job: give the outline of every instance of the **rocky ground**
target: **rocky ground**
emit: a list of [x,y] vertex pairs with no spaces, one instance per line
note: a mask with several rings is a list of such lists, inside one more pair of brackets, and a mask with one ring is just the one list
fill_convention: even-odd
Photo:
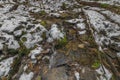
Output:
[[120,1],[118,0],[60,0],[0,0],[0,80],[120,80]]

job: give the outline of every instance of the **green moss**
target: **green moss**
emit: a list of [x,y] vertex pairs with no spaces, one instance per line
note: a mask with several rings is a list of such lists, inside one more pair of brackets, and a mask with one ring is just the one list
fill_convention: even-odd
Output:
[[46,21],[41,21],[40,23],[41,25],[46,26],[47,25]]
[[66,36],[63,36],[65,37],[59,40],[59,44],[63,45],[67,45],[66,44],[68,41]]
[[8,53],[13,55],[18,54],[18,50],[12,49],[8,49],[8,51],[7,49]]
[[100,61],[96,60],[92,65],[93,66],[91,67],[96,69],[100,67]]
[[43,32],[42,37],[45,41],[46,38],[46,32]]
[[40,10],[40,15],[46,15],[46,13],[43,9],[41,12]]
[[57,45],[54,47],[59,48],[64,47],[68,42],[67,37],[65,35],[64,38],[58,40]]
[[19,40],[20,48],[18,50],[18,54],[21,56],[29,54],[31,49],[27,49],[24,44],[20,41]]
[[67,8],[67,4],[63,2],[61,8],[64,10],[68,9]]
[[22,37],[22,41],[24,42],[28,40],[27,39],[26,37]]
[[109,7],[109,4],[101,4],[99,5],[103,8]]
[[115,75],[112,75],[112,76],[111,80],[116,80]]

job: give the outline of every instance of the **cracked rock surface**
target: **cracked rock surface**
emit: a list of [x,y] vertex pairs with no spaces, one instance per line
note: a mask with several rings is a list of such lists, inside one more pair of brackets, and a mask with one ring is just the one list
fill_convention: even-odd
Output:
[[120,80],[120,1],[118,0],[60,0],[0,0],[0,80]]

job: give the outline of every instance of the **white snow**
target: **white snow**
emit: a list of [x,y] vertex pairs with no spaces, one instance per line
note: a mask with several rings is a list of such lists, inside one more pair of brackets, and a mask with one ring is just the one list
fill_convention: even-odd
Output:
[[31,51],[29,55],[31,58],[32,59],[36,59],[36,55],[39,55],[43,49],[42,50],[41,46],[38,47]]
[[32,79],[34,75],[34,74],[35,73],[31,72],[28,74],[24,72],[20,77],[19,80],[32,80]]
[[11,66],[11,65],[13,62],[14,57],[10,57],[10,58],[4,60],[0,62],[0,76],[5,76],[9,73]]
[[117,56],[120,57],[120,52],[119,53],[118,51]]
[[76,80],[80,80],[80,76],[79,72],[75,71],[74,76],[75,74]]
[[4,49],[3,48],[3,44],[1,42],[0,44],[0,50]]
[[83,22],[85,20],[81,18],[79,19],[75,18],[77,19],[66,20],[66,22],[71,23]]
[[72,12],[82,12],[81,8],[76,8],[72,10],[74,11]]
[[101,76],[97,78],[99,79],[97,80],[111,80],[112,76],[112,73],[105,68],[104,66],[100,66],[100,68],[96,69],[96,72]]
[[10,19],[12,20],[4,20],[4,24],[3,22],[1,29],[0,27],[0,30],[10,32],[14,31],[15,28],[19,26],[18,20],[17,22],[15,19]]
[[87,15],[90,21],[90,25],[91,23],[94,29],[95,29],[94,34],[95,41],[96,41],[99,46],[99,49],[102,49],[101,46],[108,45],[114,43],[119,44],[120,42],[117,42],[113,40],[111,40],[111,37],[118,36],[120,36],[120,26],[119,28],[118,24],[116,24],[112,22],[111,22],[108,20],[101,14],[95,11],[91,10],[84,10],[86,14],[86,17]]
[[48,42],[54,41],[52,40],[54,39],[60,39],[64,37],[64,34],[56,27],[58,27],[57,24],[53,24],[51,27],[51,29],[49,31],[50,37],[48,38]]
[[107,11],[100,11],[104,14],[112,20],[113,20],[118,23],[120,24],[120,15],[114,13],[110,11],[106,10]]
[[25,72],[28,67],[26,64],[23,69],[24,69]]
[[[32,28],[28,30],[26,30],[27,33],[22,36],[21,39],[21,40],[27,48],[29,48],[33,47],[39,42],[43,40],[41,36],[43,33],[44,32],[47,30],[41,25],[39,24],[34,24],[34,26],[32,26]],[[22,41],[22,39],[23,37],[27,39],[27,41]],[[32,25],[32,24],[31,23],[31,25]],[[28,26],[27,25],[27,27],[28,27]]]
[[[8,48],[16,49],[20,47],[18,43],[14,38],[13,35],[10,35],[6,33],[2,32],[0,32],[1,39],[0,40],[0,44],[4,45],[3,44],[5,41],[6,43],[4,44],[8,45]],[[2,49],[2,46],[1,47]]]
[[86,33],[86,30],[82,30],[84,31],[79,31],[77,32],[81,35]]
[[85,30],[85,24],[83,23],[78,23],[77,26],[77,28],[79,28],[83,30],[84,28]]
[[48,15],[56,17],[60,17],[60,14],[58,13],[51,13]]
[[15,31],[14,32],[15,37],[16,36],[20,36],[22,34],[22,30],[17,30]]
[[[87,8],[91,9],[89,10],[101,11],[105,11],[105,9],[104,8],[94,7],[90,7],[88,6]],[[85,8],[86,8],[87,7],[85,7]]]

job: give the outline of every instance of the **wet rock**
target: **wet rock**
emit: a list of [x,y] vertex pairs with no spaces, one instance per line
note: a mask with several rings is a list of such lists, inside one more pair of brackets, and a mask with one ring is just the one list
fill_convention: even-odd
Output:
[[67,63],[67,59],[65,55],[62,53],[56,53],[56,52],[51,56],[50,61],[50,66],[49,64],[50,68],[66,65],[65,64]]
[[86,68],[83,68],[80,74],[80,76],[81,80],[97,80],[97,76],[96,72],[90,69],[90,68],[84,67]]
[[68,77],[66,73],[65,67],[61,67],[57,68],[54,68],[50,70],[45,74],[43,75],[42,80],[68,80]]

